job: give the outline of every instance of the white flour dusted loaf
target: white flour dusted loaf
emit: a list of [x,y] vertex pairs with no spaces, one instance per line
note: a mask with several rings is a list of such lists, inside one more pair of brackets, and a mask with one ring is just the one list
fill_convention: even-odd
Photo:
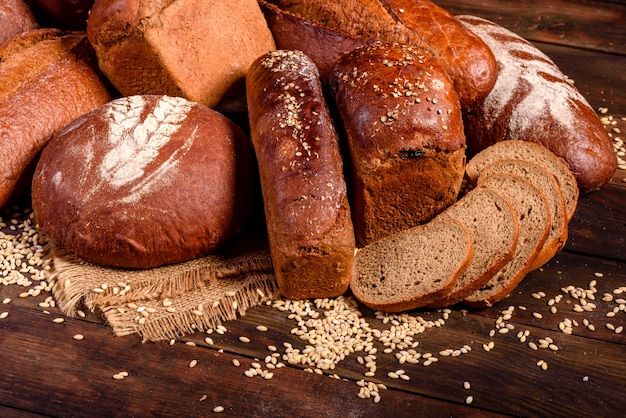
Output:
[[220,246],[242,227],[251,209],[254,166],[251,149],[244,133],[233,123],[218,113],[202,105],[179,98],[163,96],[131,96],[112,101],[82,116],[55,135],[42,154],[33,181],[32,204],[39,226],[51,239],[87,261],[102,265],[130,268],[145,268],[188,260],[204,255]]
[[598,188],[610,180],[616,170],[617,160],[609,137],[594,111],[585,99],[553,62],[543,53],[521,37],[495,23],[474,16],[458,16],[459,20],[482,39],[491,49],[499,66],[499,74],[495,86],[482,103],[466,114],[466,129],[468,152],[473,154],[499,141],[516,139],[539,143],[543,145],[563,160],[575,176],[581,192],[589,192]]

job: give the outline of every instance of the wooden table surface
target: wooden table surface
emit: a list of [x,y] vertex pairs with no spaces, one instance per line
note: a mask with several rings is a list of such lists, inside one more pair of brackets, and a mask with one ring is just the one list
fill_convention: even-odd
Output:
[[[318,373],[304,365],[288,364],[286,343],[301,351],[307,344],[292,332],[298,319],[272,306],[255,307],[242,319],[225,323],[226,333],[197,333],[171,343],[142,343],[139,336],[115,337],[98,312],[58,324],[52,320],[63,316],[58,309],[44,305],[50,296],[45,290],[36,296],[20,297],[22,293],[37,286],[0,285],[0,417],[135,416],[212,416],[217,405],[229,416],[305,417],[426,416],[623,416],[626,406],[626,332],[620,332],[625,322],[626,276],[626,171],[618,170],[613,181],[598,191],[581,197],[565,249],[541,269],[530,273],[512,295],[492,308],[468,312],[457,306],[445,312],[414,311],[408,314],[436,325],[415,336],[414,353],[422,356],[417,364],[404,363],[379,340],[375,342],[376,354],[357,352],[336,363],[335,369]],[[605,108],[603,116],[616,122],[606,129],[620,128],[626,138],[626,32],[626,3],[622,1],[509,0],[501,1],[438,1],[454,14],[474,14],[493,20],[529,39],[545,52],[570,76],[595,109]],[[394,321],[377,319],[373,311],[362,308],[363,319],[374,329],[394,331]],[[7,225],[2,232],[13,234],[11,219],[24,220],[25,206],[1,214]],[[271,379],[243,375],[256,361],[263,370],[274,372]],[[268,346],[276,346],[275,358],[286,366],[271,370]],[[359,383],[376,389],[380,398],[357,396],[366,392]],[[374,376],[365,376],[367,360],[377,364]],[[129,374],[121,381],[112,377],[123,370]],[[583,310],[578,290],[589,306]],[[388,374],[403,369],[405,377]],[[84,336],[82,342],[72,339],[77,333]],[[256,330],[258,324],[268,327],[267,331]],[[241,342],[240,336],[249,337],[250,343]],[[438,360],[428,361],[428,353]]]

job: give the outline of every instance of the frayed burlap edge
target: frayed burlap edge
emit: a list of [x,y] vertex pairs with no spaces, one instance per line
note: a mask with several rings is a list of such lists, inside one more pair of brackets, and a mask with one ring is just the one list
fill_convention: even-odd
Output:
[[115,335],[120,336],[137,333],[146,341],[156,341],[174,338],[200,330],[206,330],[244,314],[249,308],[257,305],[268,298],[278,296],[278,287],[272,268],[270,253],[266,245],[240,246],[220,254],[215,254],[178,264],[143,270],[132,270],[109,268],[91,264],[71,254],[50,240],[47,245],[46,258],[50,267],[47,273],[57,305],[66,316],[75,317],[82,307],[92,311],[101,310],[108,324],[112,327]]

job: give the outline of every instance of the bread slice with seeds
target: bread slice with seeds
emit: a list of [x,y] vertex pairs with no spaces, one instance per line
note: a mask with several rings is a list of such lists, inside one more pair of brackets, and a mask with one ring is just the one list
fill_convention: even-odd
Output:
[[496,272],[500,270],[513,256],[517,243],[519,231],[516,213],[510,204],[497,192],[486,187],[476,187],[440,215],[441,218],[450,218],[460,221],[468,228],[473,240],[474,254],[471,264],[459,278],[456,284],[449,293],[429,305],[430,308],[437,308],[456,304],[486,284]]
[[373,309],[385,312],[395,312],[404,311],[427,305],[450,291],[459,277],[469,265],[473,256],[473,245],[470,233],[461,222],[450,218],[434,221],[399,232],[372,243],[358,250],[355,257],[350,286],[355,297],[364,304]]
[[490,306],[506,297],[515,288],[528,272],[538,255],[549,234],[551,221],[548,203],[542,192],[522,177],[510,174],[494,174],[487,177],[479,177],[478,186],[486,187],[499,192],[514,207],[519,225],[519,236],[515,252],[510,261],[506,264],[482,287],[465,298],[465,303],[472,307],[483,307]]
[[466,165],[466,173],[472,183],[476,183],[481,171],[486,167],[499,160],[510,159],[519,159],[534,162],[540,165],[550,172],[554,176],[558,183],[565,201],[568,221],[571,220],[577,205],[579,194],[579,189],[575,177],[566,165],[554,154],[542,145],[521,140],[507,140],[496,143],[476,154]]
[[548,202],[551,216],[551,226],[550,233],[538,256],[532,265],[531,270],[538,268],[547,262],[559,251],[564,247],[568,234],[568,223],[565,203],[559,186],[555,178],[545,169],[541,166],[530,161],[518,160],[501,160],[485,168],[481,173],[479,179],[483,177],[488,177],[496,173],[508,173],[518,175],[530,182],[541,190]]

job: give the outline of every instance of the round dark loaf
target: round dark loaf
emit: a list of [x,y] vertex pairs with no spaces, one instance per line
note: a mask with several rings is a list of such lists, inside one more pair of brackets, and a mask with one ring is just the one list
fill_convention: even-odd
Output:
[[98,70],[94,53],[85,35],[78,32],[66,32],[54,29],[39,29],[14,37],[0,47],[0,162],[0,207],[4,206],[17,197],[26,194],[29,190],[36,158],[54,133],[82,114],[109,101],[111,97],[103,78]]
[[37,29],[39,26],[33,14],[27,4],[22,0],[3,0],[0,4],[0,45],[9,40],[13,37],[22,33]]
[[40,228],[54,241],[85,260],[101,265],[128,268],[146,268],[189,260],[206,254],[218,248],[242,228],[252,209],[255,168],[249,142],[241,129],[222,115],[204,106],[184,99],[165,96],[132,96],[114,100],[82,116],[55,135],[42,154],[33,181],[32,204]]
[[379,42],[356,50],[344,56],[336,65],[331,85],[344,128],[351,159],[351,204],[357,241],[364,246],[385,236],[429,221],[457,200],[464,174],[465,160],[465,139],[459,100],[451,80],[437,62],[419,50],[406,45]]

